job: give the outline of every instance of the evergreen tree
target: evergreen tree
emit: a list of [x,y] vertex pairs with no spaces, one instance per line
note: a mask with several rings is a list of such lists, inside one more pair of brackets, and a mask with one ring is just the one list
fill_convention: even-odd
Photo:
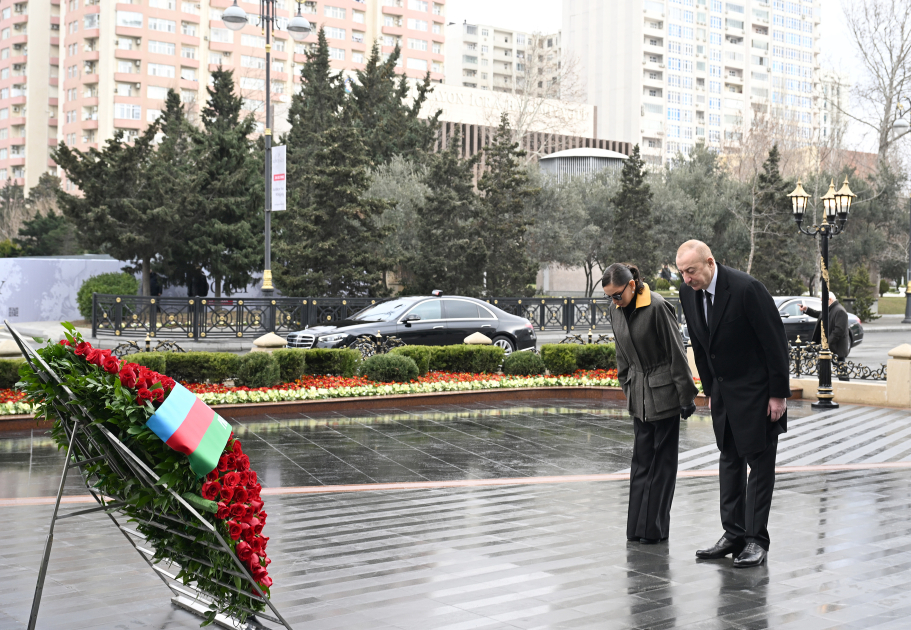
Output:
[[484,237],[487,260],[485,282],[487,295],[506,296],[524,296],[533,295],[538,265],[530,256],[525,236],[531,221],[525,205],[540,191],[532,188],[527,174],[520,161],[525,154],[513,140],[507,114],[503,113],[492,142],[484,151],[486,168],[479,182],[478,188],[482,196],[482,214],[481,229]]
[[473,170],[479,159],[479,154],[467,159],[461,159],[462,139],[458,128],[445,150],[428,156],[428,173],[426,182],[431,191],[422,207],[418,208],[420,224],[420,246],[418,256],[413,265],[414,279],[408,286],[408,292],[425,294],[437,288],[448,294],[475,296],[483,294],[483,271],[487,262],[487,253],[479,219],[479,200],[473,188]]
[[302,177],[300,184],[307,192],[305,199],[310,203],[290,209],[283,218],[281,231],[274,244],[276,286],[287,295],[338,296],[377,295],[383,292],[383,275],[388,266],[380,251],[386,231],[376,226],[377,219],[390,204],[384,200],[367,198],[366,191],[370,183],[366,152],[356,130],[340,118],[335,118],[331,127],[324,130],[310,162],[310,168]]
[[131,143],[124,142],[123,133],[118,131],[101,150],[93,148],[84,153],[61,142],[52,157],[79,189],[81,195],[74,195],[61,191],[57,194],[64,214],[77,227],[80,244],[87,249],[108,253],[119,260],[136,262],[143,272],[143,295],[149,295],[151,266],[156,257],[166,253],[171,243],[172,230],[179,220],[174,214],[173,205],[163,203],[160,195],[161,187],[151,181],[150,174],[156,155],[154,139],[159,130],[159,123],[153,123]]
[[379,45],[375,41],[364,69],[357,72],[355,81],[351,83],[345,106],[349,118],[360,131],[370,159],[375,166],[385,162],[395,155],[403,155],[412,160],[431,150],[437,134],[441,109],[428,119],[419,118],[420,111],[432,89],[428,72],[421,84],[417,85],[415,99],[411,101],[409,84],[405,75],[396,76],[395,69],[401,55],[398,45],[384,62],[381,55]]
[[755,251],[750,274],[762,282],[772,295],[800,295],[804,288],[798,272],[801,262],[795,240],[800,235],[795,235],[791,223],[791,202],[787,196],[794,185],[781,177],[779,169],[780,153],[776,144],[771,150],[757,181],[758,193],[757,197],[758,215],[762,218],[757,229]]
[[602,268],[614,262],[622,262],[634,264],[639,268],[643,278],[652,278],[658,271],[658,257],[657,246],[654,230],[655,222],[651,209],[652,192],[647,181],[645,167],[637,144],[624,164],[621,174],[620,189],[612,201],[616,209],[615,216],[613,239],[607,251],[610,258],[603,263]]
[[262,268],[263,180],[259,162],[254,155],[254,144],[250,137],[256,128],[252,116],[241,118],[242,99],[236,95],[233,72],[219,68],[212,72],[212,82],[207,89],[209,97],[201,113],[203,130],[194,130],[191,163],[196,166],[190,174],[189,196],[183,220],[194,228],[175,241],[171,257],[171,272],[166,275],[186,281],[204,268],[212,279],[215,298],[245,288],[252,282],[252,272]]
[[24,216],[26,211],[25,197],[22,185],[14,184],[12,179],[8,179],[0,190],[0,237],[9,239],[15,236],[17,227]]
[[67,255],[80,253],[75,237],[75,232],[73,226],[67,218],[48,211],[44,213],[39,211],[32,219],[25,221],[19,230],[18,237],[13,241],[20,248],[20,255],[27,256],[42,256]]

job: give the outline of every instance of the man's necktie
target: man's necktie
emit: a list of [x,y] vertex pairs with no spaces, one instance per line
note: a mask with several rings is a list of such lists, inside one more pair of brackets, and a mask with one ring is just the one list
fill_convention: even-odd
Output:
[[712,294],[704,290],[705,298],[706,323],[709,330],[711,327],[712,315],[713,309],[712,298]]

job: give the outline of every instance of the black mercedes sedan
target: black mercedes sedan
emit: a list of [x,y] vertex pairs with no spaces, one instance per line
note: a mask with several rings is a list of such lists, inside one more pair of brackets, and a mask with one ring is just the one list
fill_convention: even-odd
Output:
[[401,297],[373,305],[355,314],[349,319],[329,324],[322,324],[287,334],[288,348],[339,348],[351,346],[361,336],[396,336],[408,345],[459,345],[471,334],[479,332],[487,336],[508,355],[514,351],[536,348],[536,334],[529,320],[508,313],[481,300],[469,297],[434,295]]
[[[817,319],[809,316],[801,312],[799,306],[803,304],[817,311],[821,311],[821,299],[817,297],[777,296],[774,299],[786,331],[789,342],[793,344],[799,336],[802,343],[811,343]],[[857,316],[849,312],[848,319],[850,345],[851,349],[862,342],[864,333],[860,320]]]

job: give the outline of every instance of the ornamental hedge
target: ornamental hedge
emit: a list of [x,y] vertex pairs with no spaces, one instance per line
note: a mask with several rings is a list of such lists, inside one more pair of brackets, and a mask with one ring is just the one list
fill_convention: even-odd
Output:
[[505,357],[504,349],[491,345],[453,345],[449,346],[431,346],[430,370],[439,371],[477,373],[493,373],[497,372]]
[[617,368],[615,344],[589,344],[585,345],[573,344],[546,344],[541,347],[541,356],[545,365],[550,373],[556,375],[571,374],[580,369],[588,370],[601,369],[613,369]]
[[241,356],[237,374],[238,380],[244,385],[251,388],[272,387],[282,382],[279,363],[273,355],[267,352],[256,352]]
[[350,377],[355,375],[362,360],[361,352],[351,349],[311,349],[305,351],[305,375],[332,375]]
[[285,349],[275,350],[271,353],[275,358],[279,366],[281,383],[292,382],[300,378],[305,374],[306,354],[306,349]]
[[138,281],[133,275],[123,272],[111,272],[93,276],[85,280],[77,292],[77,306],[84,319],[91,319],[92,311],[93,293],[127,296],[137,295],[139,287]]
[[389,354],[397,355],[401,355],[412,359],[415,363],[421,376],[425,375],[429,372],[432,352],[432,348],[428,346],[413,346],[401,346],[392,349]]
[[366,359],[361,366],[361,372],[363,376],[374,382],[387,383],[395,382],[400,383],[406,383],[418,378],[419,370],[414,360],[400,354],[377,354]]
[[544,375],[546,367],[543,360],[539,355],[532,352],[513,352],[510,356],[506,358],[503,364],[503,373],[509,375],[529,376],[536,375]]
[[25,363],[24,359],[0,359],[0,388],[5,389],[11,389],[19,379],[19,368]]

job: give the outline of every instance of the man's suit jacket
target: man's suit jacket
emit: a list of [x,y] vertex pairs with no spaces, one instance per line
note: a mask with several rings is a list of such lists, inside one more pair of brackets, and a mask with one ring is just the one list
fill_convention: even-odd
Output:
[[723,446],[725,422],[729,423],[739,455],[763,450],[771,437],[786,431],[787,425],[786,413],[775,423],[766,415],[770,397],[785,398],[790,397],[788,343],[780,316],[772,298],[763,284],[747,274],[718,264],[712,320],[708,326],[705,321],[702,294],[685,285],[680,287],[680,301],[685,314],[698,370],[705,394],[711,397],[714,430],[719,449]]
[[[848,356],[850,349],[850,339],[848,333],[848,313],[837,299],[829,308],[829,313],[828,317],[829,323],[826,330],[828,344],[833,353],[843,360]],[[819,321],[817,321],[813,336],[813,343],[821,343],[821,338]],[[821,318],[821,312],[807,307],[806,314],[817,319]]]

